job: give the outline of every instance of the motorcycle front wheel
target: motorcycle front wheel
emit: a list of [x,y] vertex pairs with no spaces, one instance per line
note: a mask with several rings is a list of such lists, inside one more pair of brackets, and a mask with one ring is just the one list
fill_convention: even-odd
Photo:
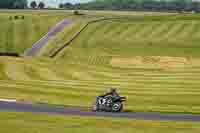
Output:
[[123,108],[123,104],[121,102],[117,102],[113,104],[112,109],[113,112],[122,112]]

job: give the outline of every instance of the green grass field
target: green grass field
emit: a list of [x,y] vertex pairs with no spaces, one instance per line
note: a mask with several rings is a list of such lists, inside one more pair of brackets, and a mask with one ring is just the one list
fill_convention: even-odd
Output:
[[98,19],[98,15],[94,16],[86,16],[75,18],[73,26],[67,28],[53,40],[49,44],[42,52],[42,57],[35,59],[17,59],[5,57],[0,57],[0,98],[9,98],[27,101],[63,105],[75,105],[90,106],[97,95],[105,92],[106,88],[113,87],[119,88],[120,93],[128,98],[126,105],[126,110],[148,112],[148,111],[159,112],[163,112],[200,113],[200,104],[198,101],[200,94],[200,81],[200,64],[199,53],[200,19],[200,15],[191,15],[139,16],[131,16],[125,19],[118,19],[102,21],[90,24],[69,46],[53,59],[47,58],[53,52],[61,46],[75,34],[89,21],[94,19]]
[[[25,20],[9,20],[9,16],[14,16],[13,11],[4,10],[0,14],[0,27],[4,32],[0,33],[0,52],[17,52],[21,53],[39,39],[56,23],[64,18],[72,20],[73,24],[65,29],[60,33],[45,47],[37,58],[22,58],[0,57],[0,99],[16,99],[20,101],[39,103],[44,103],[55,105],[91,106],[96,96],[105,92],[108,87],[118,87],[120,93],[128,98],[125,107],[125,111],[139,112],[184,113],[193,113],[200,114],[200,105],[199,101],[200,91],[200,56],[199,52],[200,30],[200,15],[162,15],[162,14],[118,12],[86,12],[90,15],[78,16],[73,16],[71,12],[59,11],[17,11],[17,14],[25,14]],[[106,132],[117,133],[128,132],[142,133],[146,132],[151,133],[196,133],[200,132],[199,123],[179,122],[141,121],[122,119],[113,119],[64,116],[51,116],[42,114],[20,113],[6,113],[0,112],[0,132],[33,133],[42,133],[69,132],[78,133],[82,132],[91,133],[102,133]],[[49,56],[71,39],[89,21],[102,18],[103,17],[117,17],[118,19],[102,21],[90,24],[74,41],[54,58],[49,58]]]
[[[99,22],[91,24],[87,28],[61,55],[68,58],[70,57],[79,56],[89,58],[91,58],[87,56],[116,56],[120,57],[135,56],[161,56],[194,57],[199,57],[199,53],[198,51],[199,45],[198,45],[200,33],[200,24],[198,15],[193,16],[189,16],[175,16],[153,17],[148,17],[144,18],[142,17],[138,17],[130,19],[111,20]],[[162,50],[165,49],[165,51]]]
[[82,132],[87,133],[108,133],[106,132],[115,133],[134,133],[132,132],[138,133],[142,133],[146,132],[151,133],[170,133],[174,132],[179,133],[196,133],[200,132],[200,128],[199,123],[195,123],[173,122],[165,122],[143,121],[138,121],[122,119],[121,120],[117,119],[94,118],[87,118],[81,117],[83,118],[76,117],[52,116],[40,114],[41,115],[35,115],[28,113],[0,113],[0,119],[1,117],[0,123],[1,125],[0,132],[9,133],[13,132],[18,133],[42,133],[69,132],[78,133]]
[[[36,61],[38,60],[26,61],[19,59],[17,60],[6,58],[7,63],[3,63],[4,72],[1,74],[5,79],[0,81],[1,83],[1,98],[16,98],[20,100],[36,102],[43,102],[53,104],[75,105],[90,106],[96,96],[104,92],[106,88],[111,86],[120,88],[118,91],[129,98],[126,104],[126,109],[134,111],[146,111],[169,112],[199,113],[200,111],[198,99],[200,94],[199,87],[199,72],[198,68],[185,68],[169,70],[143,68],[130,68],[132,69],[117,68],[97,67],[93,65],[89,65],[71,64],[58,62],[54,65],[55,62],[44,60]],[[5,59],[1,59],[1,62],[5,61]],[[66,71],[62,72],[64,68]],[[14,65],[10,64],[14,62]],[[86,70],[88,71],[81,71]]]
[[[42,37],[47,33],[49,29],[60,21],[65,18],[72,19],[71,15],[70,13],[62,14],[56,15],[58,14],[54,14],[42,12],[30,13],[32,12],[18,12],[17,10],[15,14],[14,11],[8,12],[4,11],[0,11],[0,27],[1,31],[0,36],[0,52],[14,52],[23,53],[25,49],[29,48]],[[19,15],[24,15],[24,20],[22,19],[13,19],[15,18],[13,17]]]

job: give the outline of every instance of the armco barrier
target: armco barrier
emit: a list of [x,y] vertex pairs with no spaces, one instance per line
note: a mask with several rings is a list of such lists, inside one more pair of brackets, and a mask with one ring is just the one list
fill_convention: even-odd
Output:
[[109,20],[118,19],[122,19],[120,18],[104,18],[100,19],[94,20],[88,22],[81,28],[79,32],[78,32],[67,42],[61,47],[51,54],[50,57],[53,58],[57,55],[59,54],[57,53],[59,53],[69,45],[71,44],[73,40],[74,40],[87,28],[90,24],[102,21]]

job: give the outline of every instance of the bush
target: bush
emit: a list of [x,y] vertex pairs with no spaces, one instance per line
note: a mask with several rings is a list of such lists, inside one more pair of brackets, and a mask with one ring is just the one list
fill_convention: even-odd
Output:
[[73,14],[76,15],[85,15],[79,12],[79,11],[75,10]]
[[8,56],[15,57],[19,57],[21,56],[17,53],[13,53],[3,52],[5,53],[0,52],[0,56]]
[[[15,21],[16,20],[21,19],[23,20],[25,18],[22,14],[21,16],[17,15],[18,16],[14,16]],[[10,19],[12,20],[12,16]]]
[[15,21],[16,20],[19,19],[19,16],[14,16]]

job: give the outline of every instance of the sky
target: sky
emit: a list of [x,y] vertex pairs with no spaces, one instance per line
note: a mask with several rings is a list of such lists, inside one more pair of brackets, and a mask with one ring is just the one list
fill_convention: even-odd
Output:
[[54,7],[57,7],[59,3],[64,3],[68,2],[73,3],[81,3],[90,1],[92,0],[28,0],[29,2],[33,1],[37,1],[37,2],[41,1],[46,2],[44,3],[48,6]]

